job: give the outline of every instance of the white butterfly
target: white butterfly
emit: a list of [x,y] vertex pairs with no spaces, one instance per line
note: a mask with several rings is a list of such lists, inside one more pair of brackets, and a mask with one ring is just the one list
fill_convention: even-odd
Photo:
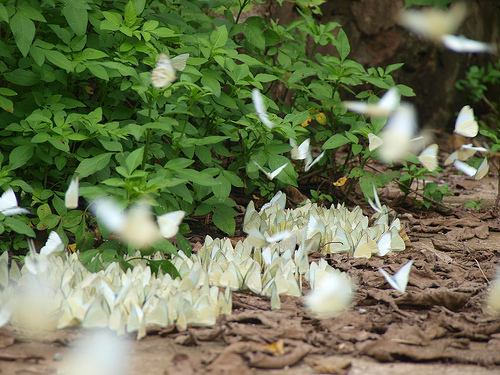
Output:
[[389,253],[391,252],[391,232],[387,232],[381,236],[377,241],[378,251],[376,254],[379,256],[384,256]]
[[389,275],[386,271],[381,268],[379,270],[385,278],[390,285],[395,289],[402,293],[405,293],[408,281],[409,276],[413,262],[413,260],[411,260],[403,266],[402,266],[400,270],[395,273],[394,276]]
[[162,236],[167,239],[175,236],[179,230],[179,226],[185,216],[185,212],[181,210],[173,211],[157,217],[157,220]]
[[463,36],[458,36],[446,34],[441,36],[441,40],[444,46],[448,49],[455,52],[460,53],[492,53],[496,50],[492,44],[469,39]]
[[257,162],[253,161],[256,166],[266,175],[269,180],[271,180],[275,178],[288,164],[289,163],[286,163],[275,170],[271,172],[268,172],[260,166]]
[[57,256],[63,254],[65,249],[64,244],[57,232],[53,231],[51,231],[47,240],[44,246],[40,249],[40,254],[48,256],[48,255],[52,255]]
[[387,117],[396,109],[399,104],[400,98],[399,91],[397,87],[393,87],[388,90],[376,104],[366,103],[367,102],[348,101],[342,102],[342,105],[351,111],[363,114],[368,116],[375,117]]
[[123,374],[127,372],[129,360],[131,357],[131,349],[128,341],[116,336],[116,334],[105,331],[100,331],[87,336],[78,343],[61,366],[61,373],[79,375],[87,375],[91,374],[96,375],[102,374],[113,375]]
[[263,234],[256,228],[251,228],[248,233],[247,241],[250,246],[255,247],[262,247],[266,246],[271,243],[280,241],[284,239],[291,234],[286,230],[275,234],[271,236],[267,236]]
[[422,10],[418,10],[406,9],[401,12],[398,18],[398,23],[412,32],[437,42],[439,42],[442,35],[447,34],[454,34],[467,15],[467,8],[464,3],[457,2],[452,5],[449,10],[445,10],[437,8],[429,8]]
[[381,135],[383,143],[379,153],[383,161],[388,162],[392,162],[400,158],[410,150],[412,139],[416,131],[417,121],[414,106],[403,103],[389,118]]
[[18,207],[18,204],[16,196],[13,190],[10,188],[4,192],[0,198],[0,212],[6,216],[11,216],[20,214],[29,213],[28,209]]
[[468,137],[475,137],[478,132],[478,124],[474,117],[473,109],[470,106],[466,105],[460,111],[455,123],[455,127],[454,132],[463,136]]
[[346,309],[351,301],[353,296],[353,288],[345,273],[337,274],[334,272],[328,272],[314,283],[314,288],[306,295],[305,302],[308,308],[312,313],[326,316],[340,312]]
[[438,164],[437,158],[438,146],[437,144],[433,144],[429,146],[418,156],[418,159],[423,166],[429,171],[433,171],[437,168]]
[[140,248],[150,247],[153,243],[165,238],[173,237],[177,233],[179,225],[184,215],[184,211],[176,211],[161,216],[155,221],[152,215],[150,206],[146,203],[142,202],[133,206],[126,212],[109,198],[100,198],[92,206],[92,210],[99,220],[110,230],[117,233],[124,241]]
[[451,164],[456,160],[465,161],[469,159],[471,157],[477,152],[485,152],[489,151],[486,148],[482,147],[475,147],[471,144],[465,144],[467,145],[462,145],[459,149],[450,154],[443,164],[447,165]]
[[307,158],[310,153],[310,139],[307,139],[300,144],[300,146],[297,146],[292,138],[290,138],[289,142],[292,147],[291,154],[291,158],[295,160],[303,160]]
[[489,168],[488,160],[485,158],[481,164],[478,169],[475,168],[462,161],[456,160],[453,163],[454,166],[461,171],[469,176],[474,178],[475,180],[479,180],[486,176],[488,174]]
[[382,138],[381,138],[376,135],[372,133],[370,133],[368,134],[369,144],[369,151],[373,151],[383,145],[383,142]]
[[259,118],[264,124],[267,128],[272,129],[276,124],[269,120],[269,117],[265,108],[262,96],[260,92],[257,88],[253,88],[252,93],[253,103],[257,114]]
[[374,199],[375,203],[369,198],[367,196],[367,200],[371,207],[378,213],[382,214],[387,213],[387,208],[384,209],[384,208],[381,204],[377,191],[376,187],[374,184],[373,187]]
[[79,181],[78,177],[72,179],[70,184],[65,194],[65,204],[66,208],[71,209],[75,209],[78,207],[79,187]]
[[321,160],[324,156],[326,151],[324,151],[313,160],[311,152],[306,158],[306,162],[304,170],[306,172],[313,166]]
[[170,59],[166,54],[162,53],[159,57],[155,68],[153,69],[151,79],[153,86],[160,88],[165,86],[173,82],[177,79],[175,72],[184,70],[186,66],[186,62],[190,54],[182,54]]

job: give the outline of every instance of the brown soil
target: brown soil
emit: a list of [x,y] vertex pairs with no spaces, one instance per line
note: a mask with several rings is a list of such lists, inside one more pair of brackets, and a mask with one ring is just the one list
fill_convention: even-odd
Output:
[[[331,319],[317,320],[304,309],[302,298],[281,296],[282,310],[271,312],[268,298],[243,293],[233,293],[233,314],[220,318],[216,326],[209,328],[191,328],[180,332],[174,327],[163,330],[151,330],[145,339],[132,342],[132,354],[129,358],[129,374],[239,374],[385,374],[500,374],[500,320],[484,303],[489,284],[495,276],[499,260],[500,226],[494,204],[496,197],[497,177],[489,177],[477,182],[454,175],[445,177],[450,187],[458,195],[444,199],[454,207],[446,214],[414,209],[400,216],[411,241],[411,246],[405,251],[382,258],[355,259],[346,254],[330,256],[328,260],[334,267],[346,272],[357,284],[357,296],[349,310]],[[29,337],[11,327],[0,329],[0,374],[54,374],[64,361],[76,338],[86,334],[83,330],[66,330]],[[390,287],[377,269],[382,266],[392,274],[410,259],[414,260],[406,294],[402,295]],[[463,210],[463,202],[484,199],[482,211]],[[389,186],[387,194],[381,195],[383,201],[397,196],[397,190]],[[202,236],[192,236],[193,246],[203,240]]]

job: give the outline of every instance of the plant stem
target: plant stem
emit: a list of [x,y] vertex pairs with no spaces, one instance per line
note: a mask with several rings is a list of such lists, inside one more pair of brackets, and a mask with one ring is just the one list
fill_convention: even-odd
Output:
[[[152,136],[152,129],[148,128],[146,132],[146,140],[141,169],[145,171],[145,167],[149,150],[151,140]],[[152,112],[152,104],[150,101],[149,105],[148,114],[148,123],[151,122]]]

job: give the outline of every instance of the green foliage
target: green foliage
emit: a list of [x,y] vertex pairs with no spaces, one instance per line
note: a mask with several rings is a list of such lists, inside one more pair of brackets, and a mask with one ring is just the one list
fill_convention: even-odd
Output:
[[485,199],[480,199],[478,200],[465,203],[464,207],[474,209],[478,211],[482,209],[481,204]]
[[[366,147],[368,133],[377,134],[386,122],[382,119],[369,122],[362,116],[348,112],[340,104],[348,95],[374,102],[380,93],[396,85],[391,73],[403,64],[367,69],[349,58],[350,46],[347,36],[338,23],[316,24],[312,15],[323,1],[297,1],[302,17],[286,26],[254,16],[240,22],[240,16],[250,1],[222,2],[216,0],[167,2],[158,0],[113,1],[105,0],[67,1],[63,3],[6,0],[0,6],[0,24],[4,35],[13,35],[0,42],[2,87],[0,91],[1,123],[0,185],[20,187],[23,193],[18,195],[23,207],[30,207],[35,217],[5,218],[3,224],[6,231],[34,237],[29,225],[40,230],[58,230],[65,243],[74,242],[91,268],[99,269],[101,261],[120,261],[120,254],[134,252],[113,240],[99,244],[94,241],[94,220],[86,210],[65,210],[62,197],[73,175],[81,179],[81,195],[90,203],[98,196],[111,195],[128,204],[147,196],[154,200],[155,215],[182,208],[187,214],[204,215],[211,213],[214,224],[231,236],[235,230],[235,202],[229,197],[235,187],[249,194],[257,190],[265,197],[289,185],[298,186],[297,179],[302,166],[295,168],[284,154],[290,151],[289,139],[300,140],[310,137],[313,144],[327,151],[327,156],[317,164],[324,177],[334,180],[347,175],[351,190],[359,181],[364,194],[372,195],[372,182],[381,187],[399,175],[372,174],[364,169],[374,155]],[[178,80],[161,89],[150,85],[150,72],[161,52],[173,56],[189,52],[186,69],[177,73]],[[289,100],[265,100],[275,127],[267,129],[254,113],[251,90],[258,87],[267,96],[279,92],[289,92]],[[287,167],[272,181],[267,180],[252,161],[272,170],[287,162]],[[337,52],[334,57],[316,53],[317,47],[332,44]],[[188,254],[191,248],[181,233],[177,245]],[[402,96],[414,96],[412,88],[397,84]],[[19,243],[18,236],[11,236],[6,246]],[[347,155],[341,160],[336,156],[340,147]],[[328,199],[329,191],[315,197]],[[162,250],[173,253],[177,250],[170,247]],[[108,234],[102,227],[101,233],[105,239]]]
[[405,0],[405,8],[414,5],[434,6],[437,7],[446,8],[448,4],[449,4],[454,0]]

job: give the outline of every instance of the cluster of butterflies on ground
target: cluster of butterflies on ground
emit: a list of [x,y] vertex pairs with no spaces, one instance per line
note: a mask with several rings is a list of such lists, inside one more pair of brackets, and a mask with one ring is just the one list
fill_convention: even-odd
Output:
[[[137,248],[148,247],[160,239],[174,237],[185,214],[182,210],[158,216],[155,221],[149,203],[141,202],[127,210],[122,209],[117,203],[108,198],[101,198],[91,204],[91,210],[108,229],[116,233],[126,242]],[[392,88],[375,104],[355,102],[344,102],[344,106],[349,110],[373,117],[388,117],[388,121],[380,137],[374,134],[368,135],[370,151],[378,149],[382,160],[392,162],[403,157],[406,152],[417,149],[422,137],[416,137],[416,120],[415,109],[407,103],[400,103],[398,89]],[[414,32],[435,41],[439,41],[446,47],[457,52],[494,52],[494,46],[451,35],[465,17],[464,5],[460,3],[451,7],[448,12],[435,10],[429,11],[404,11],[400,17],[400,23]],[[331,312],[327,302],[339,297],[339,290],[346,290],[344,277],[326,272],[324,277],[317,277],[311,294],[307,297],[308,305],[313,312],[322,313]],[[64,243],[56,232],[52,230],[47,241],[38,254],[32,242],[30,242],[30,252],[25,259],[26,272],[36,275],[46,272],[50,267],[49,258],[64,253]],[[165,54],[161,54],[151,76],[153,86],[161,88],[175,81],[177,72],[185,69],[189,54],[182,54],[171,59]],[[476,179],[484,177],[488,172],[488,163],[486,157],[479,168],[475,169],[464,162],[478,152],[487,152],[485,148],[473,146],[469,144],[461,147],[449,156],[444,165],[452,164],[464,173]],[[298,145],[291,139],[291,159],[304,161],[304,170],[307,171],[324,157],[324,152],[313,158],[309,138]],[[455,126],[455,132],[471,139],[477,135],[478,127],[471,108],[465,105],[458,115]],[[27,209],[18,206],[17,199],[13,190],[9,188],[0,198],[0,212],[7,216],[30,213]],[[391,286],[402,293],[405,291],[413,261],[409,261],[393,277],[381,268],[380,271]],[[253,103],[258,117],[267,128],[272,129],[276,124],[269,119],[262,96],[257,88],[252,93]],[[437,145],[433,144],[424,149],[418,156],[421,163],[431,171],[437,168]],[[252,247],[265,246],[272,243],[286,240],[282,233],[274,236],[265,236],[252,230],[249,243]],[[78,205],[78,179],[73,179],[65,195],[65,206],[74,210]],[[254,161],[258,168],[272,181],[288,164],[283,165],[274,171],[268,172]],[[272,254],[262,253],[264,263],[273,264]],[[338,311],[339,304],[332,304],[331,310]],[[143,315],[132,309],[138,319]],[[0,313],[0,320],[5,319]],[[0,280],[6,277],[2,274]]]

